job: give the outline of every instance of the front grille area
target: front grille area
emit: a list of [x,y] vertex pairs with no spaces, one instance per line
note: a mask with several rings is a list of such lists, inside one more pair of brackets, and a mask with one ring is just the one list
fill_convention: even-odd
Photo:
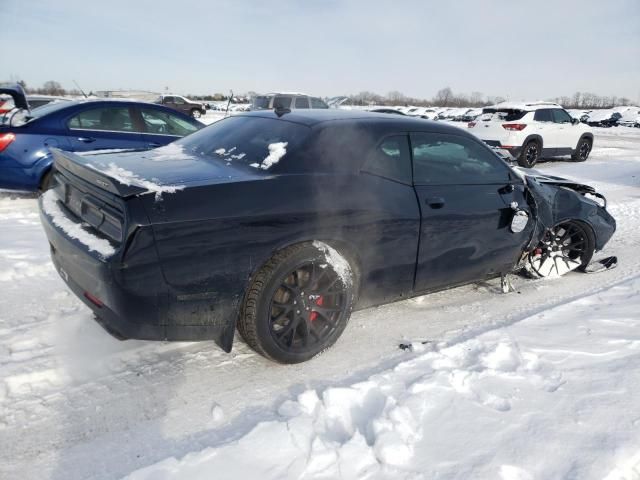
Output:
[[107,201],[96,193],[92,192],[86,183],[69,173],[56,172],[54,178],[55,182],[54,187],[58,196],[68,211],[75,216],[78,221],[82,221],[86,226],[90,226],[98,233],[113,242],[119,244],[123,241],[124,227],[124,214],[121,208]]

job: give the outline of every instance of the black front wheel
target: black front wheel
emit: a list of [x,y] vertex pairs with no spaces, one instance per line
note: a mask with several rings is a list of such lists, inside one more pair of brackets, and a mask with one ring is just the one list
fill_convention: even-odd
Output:
[[533,140],[526,143],[523,148],[518,158],[518,164],[523,167],[527,168],[531,168],[536,164],[540,157],[541,151],[541,147],[539,142]]
[[[238,330],[249,346],[264,356],[281,363],[297,363],[305,361],[334,344],[345,328],[351,313],[354,299],[353,275],[347,262],[335,250],[326,250],[325,245],[313,242],[291,246],[278,253],[256,273],[246,296],[238,323]],[[340,256],[337,266],[336,255]]]
[[536,248],[529,253],[524,268],[535,277],[557,277],[565,274],[573,270],[583,270],[589,264],[595,250],[595,237],[590,227],[581,222],[571,220],[559,224],[548,230]]

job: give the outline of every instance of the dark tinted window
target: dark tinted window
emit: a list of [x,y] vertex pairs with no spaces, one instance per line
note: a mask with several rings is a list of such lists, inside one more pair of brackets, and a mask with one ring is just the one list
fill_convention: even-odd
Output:
[[486,147],[472,139],[448,134],[428,134],[411,134],[411,141],[413,152],[413,167],[414,183],[418,185],[444,185],[505,183],[509,179],[507,167]]
[[311,97],[310,99],[311,103],[311,108],[318,109],[325,109],[329,108],[327,104],[322,100],[319,98],[315,97]]
[[217,122],[186,137],[175,142],[189,151],[227,162],[240,163],[256,167],[264,166],[268,156],[271,160],[278,159],[272,166],[281,166],[280,160],[284,159],[306,139],[310,131],[308,127],[289,122],[266,118],[235,116]]
[[266,96],[257,96],[253,98],[252,105],[252,109],[256,110],[263,109],[269,109],[270,97]]
[[553,122],[553,118],[552,111],[551,109],[540,109],[535,111],[534,118],[535,121],[548,122]]
[[104,130],[111,131],[116,131],[131,132],[135,131],[128,107],[102,107],[83,111],[71,118],[68,123],[69,128],[76,129]]
[[164,103],[175,103],[175,101],[174,97],[170,96],[165,96],[164,99]]
[[385,138],[367,159],[362,169],[362,171],[404,183],[411,184],[411,162],[408,139],[407,135],[399,135]]
[[198,130],[197,126],[178,116],[173,114],[153,109],[143,109],[140,110],[145,127],[146,133],[181,136],[185,136]]
[[291,107],[292,101],[292,97],[286,96],[276,96],[275,98],[274,96],[273,107],[275,109],[290,109]]
[[306,97],[296,97],[295,102],[295,108],[298,109],[308,109],[309,107],[309,99]]
[[485,108],[483,110],[483,114],[489,113],[492,114],[497,114],[502,120],[509,121],[513,121],[521,119],[527,112],[522,110],[512,109],[505,109]]
[[569,114],[565,111],[562,109],[555,109],[551,112],[553,112],[553,116],[554,122],[559,123],[571,123],[571,118]]

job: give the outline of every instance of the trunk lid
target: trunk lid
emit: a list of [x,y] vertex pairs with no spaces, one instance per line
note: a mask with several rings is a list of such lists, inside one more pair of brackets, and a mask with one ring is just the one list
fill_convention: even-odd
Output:
[[202,184],[225,183],[262,177],[258,171],[245,165],[234,165],[233,161],[229,161],[187,152],[181,145],[170,144],[157,149],[144,151],[129,151],[110,153],[93,152],[81,155],[55,149],[51,149],[56,167],[66,170],[83,179],[111,193],[124,197],[150,193],[154,193],[158,198],[165,193],[174,193],[189,186]]

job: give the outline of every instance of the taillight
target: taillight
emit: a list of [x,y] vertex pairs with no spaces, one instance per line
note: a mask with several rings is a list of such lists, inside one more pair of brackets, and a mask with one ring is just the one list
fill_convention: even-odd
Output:
[[473,122],[469,122],[467,126],[469,127],[467,128],[473,128],[476,124],[476,122],[471,121]]
[[525,124],[515,123],[511,123],[513,124],[502,124],[503,128],[507,130],[518,131],[520,131],[524,129],[527,125]]
[[4,150],[14,141],[16,137],[14,133],[6,133],[4,134],[0,134],[0,153]]

